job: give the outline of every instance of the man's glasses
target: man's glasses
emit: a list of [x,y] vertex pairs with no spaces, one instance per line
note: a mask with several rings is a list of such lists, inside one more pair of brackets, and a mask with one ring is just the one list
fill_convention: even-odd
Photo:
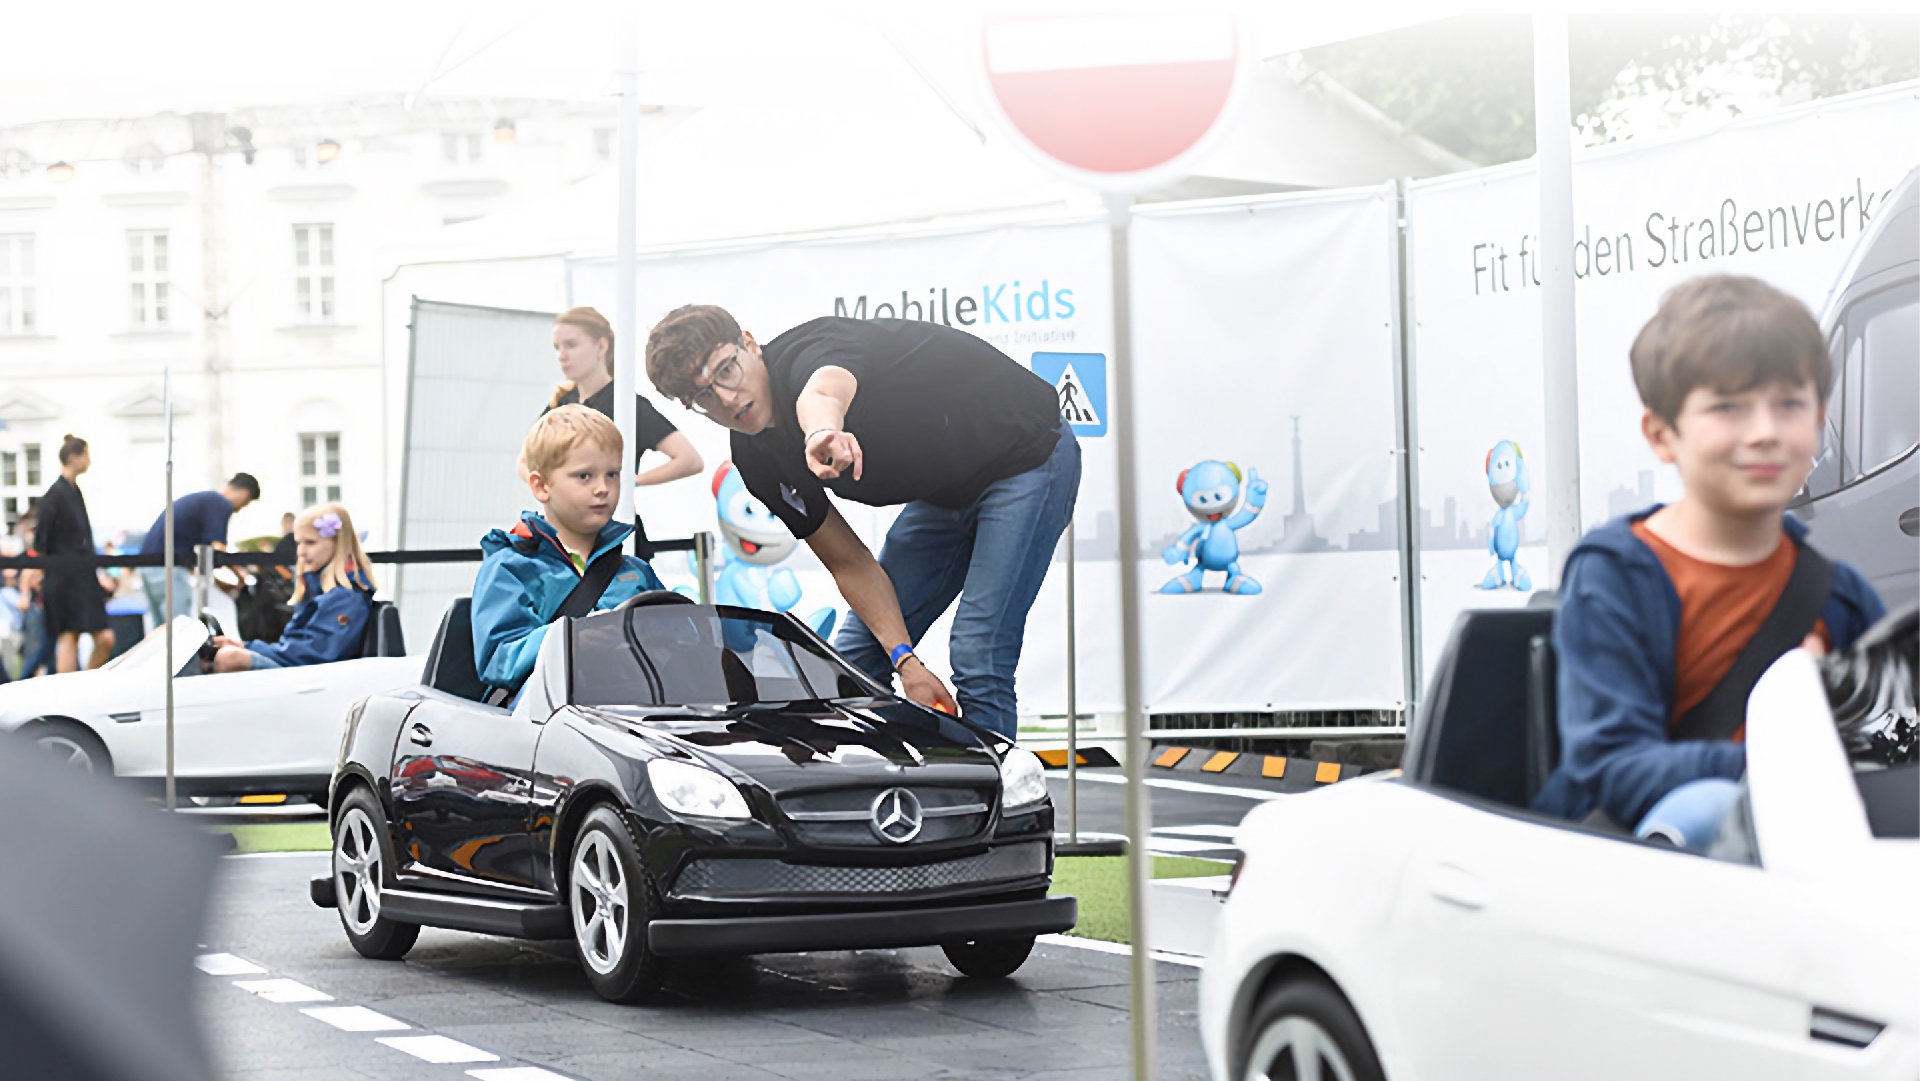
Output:
[[735,352],[712,371],[709,385],[698,389],[687,402],[690,408],[704,415],[714,415],[720,412],[722,407],[716,390],[736,390],[741,386],[744,375],[744,368],[740,361],[740,357],[745,348],[744,337],[737,341]]

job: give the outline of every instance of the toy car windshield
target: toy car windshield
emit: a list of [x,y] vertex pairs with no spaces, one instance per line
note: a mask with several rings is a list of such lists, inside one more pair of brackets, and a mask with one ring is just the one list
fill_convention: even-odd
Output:
[[578,706],[738,706],[769,702],[863,698],[885,694],[790,618],[731,607],[669,605],[603,612],[573,622],[571,647],[571,701]]

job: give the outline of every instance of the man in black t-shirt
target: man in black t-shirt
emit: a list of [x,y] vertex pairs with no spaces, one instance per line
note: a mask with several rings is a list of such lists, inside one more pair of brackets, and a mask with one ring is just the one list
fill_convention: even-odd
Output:
[[[652,330],[647,347],[647,371],[656,388],[731,430],[732,458],[747,488],[811,548],[831,573],[854,613],[836,637],[835,647],[883,683],[897,670],[905,695],[926,705],[953,710],[946,687],[913,656],[912,644],[959,598],[950,644],[955,687],[965,717],[1012,738],[1018,726],[1013,684],[1027,617],[1075,502],[1081,470],[1078,443],[1061,418],[1053,388],[985,341],[941,325],[914,320],[819,318],[760,344],[719,307],[700,305],[678,308]],[[877,560],[827,499],[826,492],[873,506],[904,505]]]

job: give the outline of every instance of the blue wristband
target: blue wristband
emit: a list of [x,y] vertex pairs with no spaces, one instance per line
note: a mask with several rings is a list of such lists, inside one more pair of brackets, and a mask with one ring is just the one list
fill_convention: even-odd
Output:
[[889,653],[890,665],[896,670],[905,658],[915,654],[911,644],[903,643],[893,648]]

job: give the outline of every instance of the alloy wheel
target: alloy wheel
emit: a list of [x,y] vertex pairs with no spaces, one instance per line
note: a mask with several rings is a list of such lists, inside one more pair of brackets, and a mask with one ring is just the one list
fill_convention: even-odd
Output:
[[58,732],[52,732],[36,737],[35,742],[40,750],[52,757],[55,767],[90,775],[95,773],[95,763],[88,747],[70,735]]
[[333,858],[337,907],[349,928],[356,934],[365,935],[371,932],[380,916],[381,903],[380,894],[382,877],[381,850],[375,826],[367,814],[357,806],[345,810],[336,828]]
[[621,963],[626,951],[629,922],[628,883],[624,867],[608,836],[596,830],[588,833],[576,851],[570,882],[572,915],[577,943],[584,961],[597,973],[610,973]]
[[1296,1014],[1279,1017],[1261,1033],[1248,1058],[1245,1081],[1355,1081],[1356,1076],[1344,1052],[1332,1035],[1314,1020]]

